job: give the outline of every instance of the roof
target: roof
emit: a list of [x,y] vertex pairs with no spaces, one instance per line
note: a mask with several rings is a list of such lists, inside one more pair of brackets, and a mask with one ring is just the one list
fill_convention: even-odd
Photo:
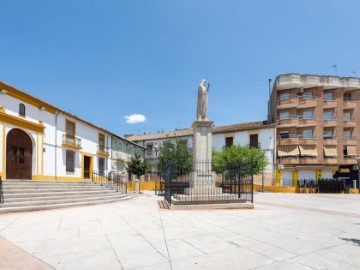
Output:
[[8,91],[8,95],[21,100],[25,100],[25,102],[30,104],[39,108],[44,107],[46,111],[47,111],[54,114],[58,112],[60,112],[73,118],[85,124],[104,132],[137,146],[138,147],[143,148],[145,148],[133,142],[114,133],[96,125],[79,117],[75,115],[65,111],[28,93],[18,89],[2,81],[0,81],[0,90],[4,90]]
[[[250,122],[234,124],[229,125],[217,126],[213,127],[212,132],[214,134],[234,132],[238,131],[251,130],[262,129],[267,128],[271,128],[275,127],[275,123],[270,123],[266,121],[259,121],[255,122]],[[183,129],[165,132],[152,133],[141,135],[131,135],[127,137],[128,140],[135,141],[143,141],[160,139],[180,137],[191,136],[193,135],[193,131],[192,127],[187,129]]]

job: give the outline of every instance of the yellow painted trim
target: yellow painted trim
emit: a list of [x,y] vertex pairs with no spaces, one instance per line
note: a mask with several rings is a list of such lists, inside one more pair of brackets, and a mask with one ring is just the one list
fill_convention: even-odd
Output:
[[35,145],[36,152],[35,150],[36,156],[36,172],[37,176],[39,173],[38,169],[39,163],[39,133],[37,133],[36,142],[36,147]]
[[65,176],[57,176],[56,180],[55,177],[56,176],[40,175],[33,175],[32,178],[32,180],[39,181],[58,181],[75,182],[79,182],[79,181],[83,182],[83,177],[79,177]]
[[84,179],[84,158],[85,156],[90,157],[90,162],[89,175],[89,179],[93,178],[92,177],[93,171],[93,163],[94,157],[95,155],[90,153],[84,152],[82,152],[81,169],[81,178]]
[[44,131],[45,126],[42,124],[40,124],[28,121],[19,117],[9,115],[1,111],[0,112],[0,121],[6,122],[6,123],[32,130],[38,132],[43,133]]
[[298,170],[293,170],[292,176],[293,178],[293,186],[296,187],[298,186]]
[[107,153],[105,153],[97,151],[97,156],[103,157],[106,158],[109,156]]
[[281,170],[277,169],[276,172],[276,186],[280,186],[281,182],[281,174],[282,174]]
[[41,150],[42,161],[41,172],[42,176],[44,173],[44,134],[42,134]]
[[74,151],[80,150],[83,148],[75,145],[66,144],[62,144],[62,147],[71,149],[72,150],[76,150]]
[[320,178],[321,179],[323,174],[322,169],[317,169],[316,172],[316,184]]
[[0,81],[0,85],[1,89],[3,89],[7,91],[7,95],[19,100],[20,100],[26,103],[34,106],[40,108],[40,107],[44,107],[46,111],[51,112],[49,113],[55,114],[57,110],[55,107],[36,98],[32,96],[14,88],[1,82]]
[[4,121],[3,123],[3,130],[2,135],[3,133],[2,144],[2,173],[1,175],[2,179],[6,179],[6,133],[6,125]]

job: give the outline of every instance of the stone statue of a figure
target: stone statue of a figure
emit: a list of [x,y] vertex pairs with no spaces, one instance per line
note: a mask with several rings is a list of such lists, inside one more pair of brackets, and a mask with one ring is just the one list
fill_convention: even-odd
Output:
[[202,79],[199,85],[198,90],[197,110],[197,120],[206,120],[207,118],[208,97],[208,95],[209,85],[206,87],[204,78]]

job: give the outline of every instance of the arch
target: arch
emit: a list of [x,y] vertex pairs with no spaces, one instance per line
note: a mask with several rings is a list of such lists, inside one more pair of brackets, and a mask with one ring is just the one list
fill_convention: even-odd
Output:
[[32,142],[29,136],[23,131],[19,129],[15,128],[8,132],[6,139],[6,179],[32,179]]

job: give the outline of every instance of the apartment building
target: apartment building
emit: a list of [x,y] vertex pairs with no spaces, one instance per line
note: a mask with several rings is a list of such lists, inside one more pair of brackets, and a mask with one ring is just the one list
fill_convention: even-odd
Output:
[[[112,159],[120,159],[123,163],[130,159],[136,151],[144,154],[144,148],[92,123],[63,110],[5,83],[0,82],[0,175],[2,179],[52,180],[59,181],[81,181],[91,178],[93,171],[97,171],[101,173],[112,171],[119,173],[125,173],[125,166],[112,167]],[[115,141],[121,141],[125,147],[117,149]]]
[[[268,165],[261,176],[255,176],[254,182],[260,184],[264,178],[265,185],[273,185],[275,177],[274,170],[274,163],[275,131],[274,124],[263,121],[259,121],[257,122],[240,123],[230,125],[214,126],[212,130],[212,148],[216,151],[221,151],[226,147],[233,145],[239,145],[257,148],[263,151],[268,161]],[[191,149],[193,144],[193,129],[191,128],[164,132],[152,133],[140,135],[132,135],[125,137],[129,140],[132,141],[145,148],[146,148],[146,158],[149,165],[149,170],[156,171],[156,167],[158,154],[158,148],[165,140],[179,138],[183,140]]]
[[346,177],[357,180],[360,149],[359,141],[360,137],[360,103],[360,79],[351,77],[323,76],[316,75],[282,74],[275,79],[269,102],[269,121],[273,121],[276,125],[276,162],[277,166],[276,173],[276,184],[283,186],[296,186],[300,178],[317,180],[321,178]]

